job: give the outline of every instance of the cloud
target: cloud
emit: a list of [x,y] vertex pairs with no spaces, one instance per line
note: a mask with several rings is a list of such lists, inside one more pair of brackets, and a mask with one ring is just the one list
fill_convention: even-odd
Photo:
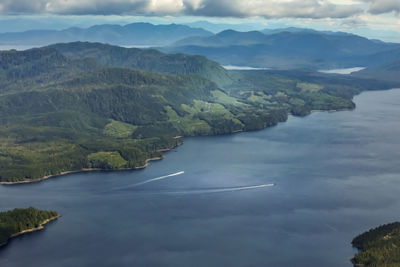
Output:
[[0,0],[0,11],[3,13],[11,12],[16,13],[35,13],[42,12],[45,8],[46,1],[38,0],[39,1],[19,0]]
[[351,18],[342,20],[340,23],[341,28],[346,29],[352,29],[361,27],[366,26],[367,26],[367,24],[364,20],[359,17],[355,17],[357,18]]
[[147,7],[149,6],[150,2],[146,0],[33,0],[0,0],[1,13],[6,14],[38,14],[43,13],[77,15],[90,15],[88,14],[99,15],[122,14],[127,11],[133,11],[138,14],[146,12]]
[[398,14],[400,13],[400,1],[398,0],[367,0],[365,1],[370,3],[370,7],[368,11],[369,12],[372,14],[380,14],[394,12]]
[[331,1],[327,0],[252,0],[245,1],[239,0],[222,0],[218,1],[210,0],[204,0],[201,7],[195,10],[188,10],[190,15],[219,16],[229,16],[240,17],[259,16],[267,18],[340,18],[348,17],[361,12],[363,10],[355,5],[349,5],[335,4]]
[[46,13],[57,14],[80,15],[100,14],[105,15],[185,15],[219,17],[247,17],[258,16],[268,18],[346,18],[364,11],[355,0],[249,0],[245,1],[241,0],[33,0],[0,0],[0,12],[4,14],[31,14]]
[[122,14],[127,11],[132,10],[139,14],[141,13],[145,13],[148,5],[148,1],[144,0],[115,0],[111,1],[107,0],[51,0],[53,1],[45,0],[38,0],[41,1],[46,2],[45,9],[41,12],[46,13],[62,14],[73,15],[86,15],[90,14],[99,15],[103,15]]

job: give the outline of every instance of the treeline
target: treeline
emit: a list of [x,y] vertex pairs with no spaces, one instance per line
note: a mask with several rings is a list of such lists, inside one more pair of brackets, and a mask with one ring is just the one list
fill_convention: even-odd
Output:
[[162,156],[162,150],[173,148],[181,143],[180,138],[168,137],[160,137],[141,139],[116,139],[100,137],[96,138],[85,138],[68,142],[62,139],[51,142],[31,142],[19,144],[0,145],[0,152],[3,151],[0,155],[0,182],[17,182],[23,180],[32,180],[39,179],[46,176],[57,175],[63,172],[70,171],[77,171],[88,168],[114,169],[125,168],[137,168],[145,165],[147,159]]
[[5,245],[10,238],[14,235],[30,229],[37,228],[47,220],[52,219],[60,215],[54,211],[45,211],[39,210],[31,207],[24,209],[16,209],[9,211],[4,212],[0,212],[0,246]]
[[98,43],[78,42],[72,42],[74,43],[59,44],[48,46],[55,49],[66,56],[75,59],[89,57],[94,59],[101,64],[110,67],[117,67],[134,69],[160,73],[179,74],[195,74],[221,85],[228,84],[232,82],[231,74],[217,63],[208,59],[203,56],[193,56],[182,54],[165,54],[153,49],[148,49],[126,48]]
[[370,230],[354,238],[351,244],[359,250],[359,251],[352,260],[353,264],[356,266],[383,267],[395,267],[400,266],[400,222],[394,222],[396,223],[387,224]]

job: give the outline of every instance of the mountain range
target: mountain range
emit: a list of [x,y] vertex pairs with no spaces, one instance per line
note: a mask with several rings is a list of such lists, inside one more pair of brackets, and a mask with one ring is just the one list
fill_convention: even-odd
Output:
[[178,41],[168,47],[161,48],[164,52],[175,53],[183,53],[203,55],[224,65],[233,65],[280,69],[290,69],[303,68],[316,69],[343,68],[359,66],[368,67],[394,60],[393,55],[398,56],[398,52],[392,53],[400,48],[400,44],[382,42],[347,33],[321,32],[306,29],[291,28],[281,31],[266,31],[262,32],[256,31],[242,32],[227,30],[211,36],[195,37],[189,37]]
[[[389,63],[396,60],[400,60],[400,44],[383,42],[378,40],[372,40],[352,34],[341,32],[317,31],[312,29],[291,27],[279,29],[266,29],[259,31],[245,31],[225,30],[215,34],[201,28],[193,28],[186,25],[173,24],[167,25],[155,25],[148,23],[132,23],[124,26],[107,24],[94,26],[87,28],[71,28],[63,30],[38,30],[0,34],[0,45],[7,46],[19,45],[30,46],[37,46],[78,41],[84,41],[105,43],[122,46],[151,46],[167,53],[180,53],[205,56],[223,65],[244,66],[277,69],[299,69],[304,68],[313,70],[358,67],[372,67]],[[217,24],[198,22],[190,25],[197,26],[218,26]],[[221,29],[230,25],[219,25]]]
[[155,25],[148,23],[133,23],[122,26],[107,24],[94,26],[87,28],[80,28],[76,27],[63,30],[33,30],[21,32],[0,33],[0,45],[21,45],[40,46],[63,42],[86,41],[108,43],[116,45],[131,46],[157,46],[170,44],[178,40],[191,36],[207,36],[213,33],[200,28],[193,28],[188,26],[176,24],[162,25]]

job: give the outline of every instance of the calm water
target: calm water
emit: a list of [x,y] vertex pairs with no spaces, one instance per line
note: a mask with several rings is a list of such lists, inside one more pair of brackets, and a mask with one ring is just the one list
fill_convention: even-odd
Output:
[[9,50],[14,49],[20,51],[21,51],[33,48],[41,47],[42,46],[34,45],[0,45],[0,51],[5,50]]
[[[349,243],[355,235],[380,224],[399,220],[400,204],[400,89],[382,92],[368,92],[356,97],[357,110],[332,113],[316,113],[304,118],[291,117],[287,122],[266,130],[227,136],[186,139],[185,144],[175,151],[167,153],[165,160],[153,163],[151,167],[141,171],[112,173],[97,173],[70,175],[35,184],[0,187],[0,210],[31,206],[59,211],[63,217],[50,225],[43,231],[17,238],[0,251],[0,267],[33,266],[49,267],[66,266],[230,266],[305,266],[351,266],[349,260],[354,252]],[[141,182],[182,171],[186,172],[145,183]],[[274,187],[251,187],[275,182]]]
[[324,70],[320,70],[318,71],[322,73],[333,74],[341,74],[345,75],[348,74],[352,74],[352,73],[360,71],[365,69],[365,67],[355,67],[351,68],[347,68],[335,69]]
[[225,68],[227,70],[268,70],[271,68],[261,68],[246,66],[242,66],[228,65],[224,65],[223,68]]

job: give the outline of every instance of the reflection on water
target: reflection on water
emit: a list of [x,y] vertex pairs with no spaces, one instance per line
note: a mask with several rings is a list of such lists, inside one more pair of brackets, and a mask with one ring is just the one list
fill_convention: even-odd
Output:
[[5,50],[10,50],[14,49],[20,51],[21,51],[33,48],[40,47],[42,46],[36,45],[0,45],[0,51]]

